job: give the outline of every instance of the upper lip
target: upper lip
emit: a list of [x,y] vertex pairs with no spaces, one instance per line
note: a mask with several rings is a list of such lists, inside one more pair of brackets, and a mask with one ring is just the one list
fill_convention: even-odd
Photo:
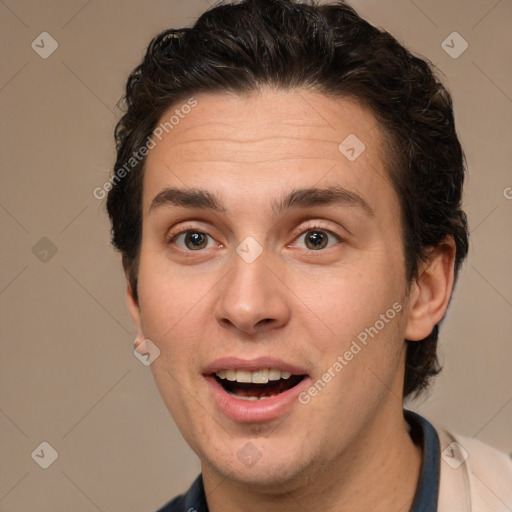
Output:
[[305,375],[308,373],[305,368],[297,366],[276,358],[268,357],[261,357],[249,360],[236,357],[224,357],[216,360],[203,369],[203,375],[210,375],[222,370],[233,369],[240,370],[255,371],[266,368],[271,369],[276,369],[289,372],[293,375]]

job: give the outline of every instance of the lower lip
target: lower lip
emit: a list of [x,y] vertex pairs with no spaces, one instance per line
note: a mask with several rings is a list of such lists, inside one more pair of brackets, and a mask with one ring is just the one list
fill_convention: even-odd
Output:
[[298,402],[298,396],[308,385],[309,377],[305,377],[297,385],[292,388],[267,399],[251,401],[240,399],[228,394],[213,376],[204,376],[207,382],[211,391],[213,398],[221,412],[228,417],[238,422],[244,423],[263,422],[276,419],[283,415],[293,404]]

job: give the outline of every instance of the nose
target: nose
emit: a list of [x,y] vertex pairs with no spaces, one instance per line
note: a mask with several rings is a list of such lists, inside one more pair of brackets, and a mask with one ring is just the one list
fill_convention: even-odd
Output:
[[285,326],[290,318],[289,295],[286,287],[276,275],[279,270],[270,268],[268,259],[263,254],[250,264],[238,256],[234,256],[233,268],[221,282],[220,290],[215,310],[216,318],[223,328],[241,331],[250,335],[265,332]]

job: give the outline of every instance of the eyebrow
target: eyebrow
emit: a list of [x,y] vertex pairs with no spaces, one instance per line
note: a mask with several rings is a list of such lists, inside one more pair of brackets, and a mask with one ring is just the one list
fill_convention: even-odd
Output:
[[[277,216],[287,210],[306,208],[316,206],[327,206],[331,205],[357,207],[361,209],[371,218],[375,215],[374,211],[362,197],[353,191],[340,187],[330,187],[326,188],[315,188],[295,189],[282,198],[273,203],[272,207]],[[214,194],[206,190],[197,188],[185,190],[176,188],[165,188],[154,197],[149,208],[150,212],[158,207],[169,206],[203,209],[225,214],[226,210],[222,205],[220,199]]]
[[162,206],[175,206],[189,208],[198,208],[222,213],[226,211],[221,205],[219,199],[213,194],[208,191],[201,189],[190,189],[186,190],[174,188],[165,188],[154,197],[149,208],[150,213],[152,210]]

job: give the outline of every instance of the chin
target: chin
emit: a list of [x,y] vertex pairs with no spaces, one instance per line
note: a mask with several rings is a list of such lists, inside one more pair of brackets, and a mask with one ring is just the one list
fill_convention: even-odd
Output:
[[223,478],[258,491],[272,494],[285,492],[303,485],[309,480],[308,475],[316,465],[311,457],[304,453],[303,443],[298,443],[298,447],[285,446],[282,439],[276,441],[277,447],[267,441],[260,451],[256,446],[259,440],[243,442],[241,447],[233,447],[235,454],[230,450],[224,454],[218,452],[201,458],[215,473]]

